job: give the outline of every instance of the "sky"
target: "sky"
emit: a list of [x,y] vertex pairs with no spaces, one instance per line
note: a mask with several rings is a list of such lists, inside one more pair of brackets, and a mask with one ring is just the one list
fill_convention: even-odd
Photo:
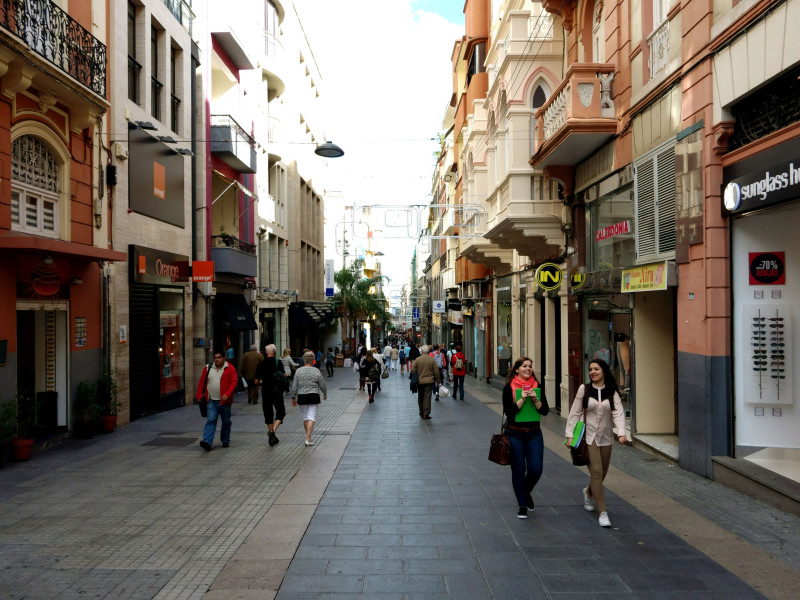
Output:
[[[410,279],[410,264],[419,229],[419,210],[406,207],[429,204],[438,133],[442,132],[442,121],[452,93],[452,69],[450,59],[455,42],[464,35],[463,1],[457,0],[296,0],[296,6],[322,76],[321,92],[325,98],[325,135],[345,151],[345,157],[329,160],[326,172],[326,258],[334,258],[336,271],[342,267],[341,249],[334,238],[341,238],[344,225],[338,225],[337,236],[332,232],[343,219],[344,206],[356,205],[355,221],[360,218],[360,208],[368,204],[383,208],[372,208],[371,226],[374,232],[370,250],[383,252],[381,259],[382,270],[390,279],[385,288],[387,297]],[[367,241],[361,233],[356,245],[366,246]]]

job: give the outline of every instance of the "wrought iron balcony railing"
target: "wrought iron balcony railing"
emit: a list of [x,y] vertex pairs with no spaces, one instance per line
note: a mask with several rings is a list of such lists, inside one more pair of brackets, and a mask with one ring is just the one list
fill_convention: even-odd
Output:
[[101,97],[106,98],[106,71],[107,53],[106,46],[85,29],[62,9],[49,0],[0,0],[0,26],[21,39],[30,49]]
[[222,235],[212,236],[212,246],[219,248],[231,248],[238,251],[255,256],[256,254],[256,247],[254,244],[248,243],[228,234],[220,234]]
[[650,72],[651,79],[657,75],[660,71],[666,67],[669,62],[670,56],[669,21],[665,20],[659,27],[648,36],[649,54],[648,64]]

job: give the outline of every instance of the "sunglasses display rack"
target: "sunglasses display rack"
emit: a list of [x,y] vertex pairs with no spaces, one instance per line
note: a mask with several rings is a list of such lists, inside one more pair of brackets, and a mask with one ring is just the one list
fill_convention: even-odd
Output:
[[792,359],[792,347],[791,343],[792,331],[790,306],[785,304],[765,304],[749,304],[743,307],[743,335],[745,346],[745,356],[741,366],[745,371],[746,402],[754,404],[769,404],[786,405],[793,404]]

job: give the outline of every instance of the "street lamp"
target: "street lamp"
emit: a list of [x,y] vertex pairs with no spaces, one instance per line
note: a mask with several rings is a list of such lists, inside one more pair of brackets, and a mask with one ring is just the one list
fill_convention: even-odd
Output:
[[327,141],[321,145],[317,146],[314,152],[318,155],[327,158],[336,158],[344,156],[344,151],[337,145],[330,141]]

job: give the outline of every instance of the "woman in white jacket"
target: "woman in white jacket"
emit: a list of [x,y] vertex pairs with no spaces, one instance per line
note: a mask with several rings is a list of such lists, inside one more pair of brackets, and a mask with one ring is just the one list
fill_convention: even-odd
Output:
[[586,410],[584,434],[589,451],[590,463],[588,467],[590,475],[590,485],[583,489],[584,507],[587,511],[593,511],[596,507],[599,512],[599,524],[604,527],[611,527],[604,496],[603,482],[608,470],[614,438],[612,426],[616,427],[619,441],[622,445],[627,442],[624,410],[618,391],[617,384],[608,364],[603,359],[592,359],[589,364],[590,383],[581,385],[577,392],[566,423],[565,434],[567,445],[571,445],[573,432],[577,421],[582,419]]

